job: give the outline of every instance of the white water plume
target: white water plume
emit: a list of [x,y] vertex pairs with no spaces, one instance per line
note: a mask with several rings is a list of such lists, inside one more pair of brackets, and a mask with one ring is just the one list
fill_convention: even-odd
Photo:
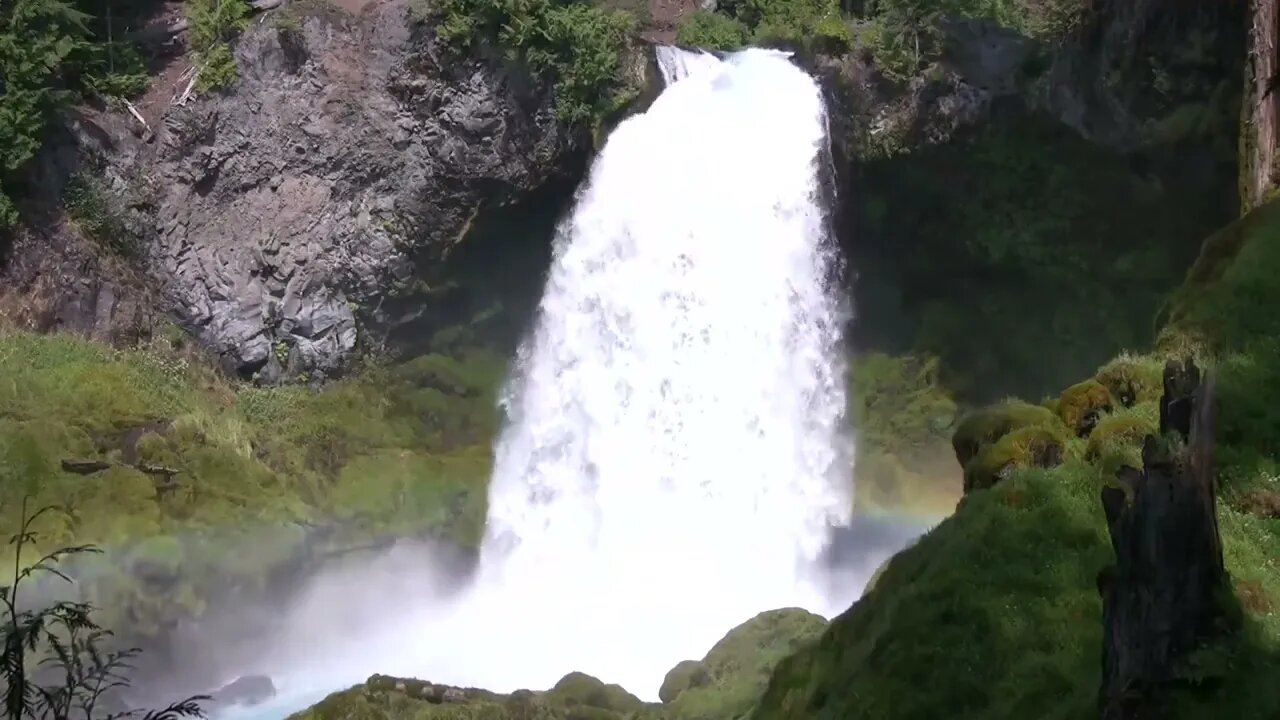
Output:
[[341,686],[378,672],[503,691],[548,687],[570,670],[582,670],[653,700],[665,672],[681,659],[700,657],[729,629],[762,610],[799,605],[828,616],[846,608],[851,596],[833,597],[817,563],[832,526],[849,522],[853,460],[844,421],[845,393],[841,342],[842,314],[834,279],[837,259],[821,204],[827,123],[819,86],[780,51],[750,50],[724,57],[659,47],[659,62],[668,86],[647,111],[623,122],[609,138],[558,237],[536,324],[519,354],[503,405],[509,418],[496,447],[486,542],[475,583],[446,603],[425,598],[409,611],[369,619],[358,643],[343,651],[313,648],[326,667],[296,667],[315,685]]
[[762,610],[796,604],[826,613],[833,609],[809,571],[834,524],[848,521],[852,470],[842,421],[845,402],[838,299],[832,284],[834,259],[820,198],[826,128],[820,88],[780,52],[752,49],[725,59],[663,47],[658,56],[670,85],[647,112],[617,127],[596,163],[571,218],[561,228],[535,331],[519,356],[516,377],[505,403],[510,419],[496,449],[483,582],[516,592],[526,630],[512,629],[507,638],[537,638],[529,669],[509,668],[534,682],[578,667],[652,698],[664,672],[680,659],[703,654],[729,627]]

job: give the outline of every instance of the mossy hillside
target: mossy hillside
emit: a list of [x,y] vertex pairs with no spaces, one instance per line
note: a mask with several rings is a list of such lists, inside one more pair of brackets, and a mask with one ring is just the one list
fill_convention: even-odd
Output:
[[[1079,448],[1085,440],[1071,439],[1063,464],[1051,468],[1015,467],[995,485],[968,493],[954,515],[882,566],[863,598],[835,620],[817,643],[780,662],[752,718],[887,718],[1094,718],[1101,636],[1101,608],[1094,577],[1112,556],[1097,493],[1112,474],[1102,463],[1085,460]],[[1214,654],[1202,672],[1211,681],[1228,683],[1232,689],[1199,689],[1180,701],[1175,718],[1196,718],[1219,701],[1231,704],[1237,717],[1266,719],[1280,707],[1280,697],[1264,681],[1275,670],[1280,637],[1274,601],[1280,591],[1280,535],[1272,522],[1227,506],[1219,511],[1225,558],[1240,600],[1246,639]],[[1224,675],[1224,666],[1240,674]]]
[[1149,346],[1153,333],[1151,318],[1167,293],[1176,288],[1202,240],[1229,218],[1231,204],[1189,175],[1170,175],[1085,141],[1053,120],[1003,106],[980,128],[941,146],[914,149],[909,155],[868,161],[855,180],[858,205],[847,251],[860,271],[858,296],[861,318],[855,337],[858,347],[935,355],[941,361],[943,383],[963,402],[988,403],[1010,395],[1030,398],[1057,393],[1126,349]]
[[1085,718],[1093,711],[1094,689],[1084,678],[1096,678],[1101,631],[1100,607],[1093,576],[1106,560],[1109,546],[1094,497],[1099,480],[1092,466],[1074,463],[1060,470],[1020,469],[993,488],[967,495],[957,512],[888,563],[871,591],[835,621],[817,643],[780,663],[752,719],[801,718]]
[[765,611],[732,630],[710,650],[701,661],[685,661],[673,668],[664,679],[660,692],[664,705],[663,716],[672,720],[725,720],[744,717],[762,693],[777,662],[818,638],[828,623],[822,617],[798,608]]
[[1238,501],[1246,492],[1280,492],[1274,478],[1280,475],[1280,365],[1280,313],[1275,313],[1280,294],[1280,203],[1272,201],[1206,240],[1202,253],[1188,273],[1185,284],[1170,299],[1161,312],[1165,324],[1159,336],[1159,350],[1165,354],[1189,352],[1216,364],[1221,402],[1232,411],[1222,413],[1218,438],[1223,485],[1231,498]]
[[[482,531],[494,411],[493,393],[506,365],[482,350],[461,351],[457,357],[427,356],[394,365],[372,365],[319,391],[302,387],[258,388],[231,385],[211,369],[165,347],[118,351],[75,337],[2,331],[0,339],[0,513],[11,528],[27,495],[29,508],[59,504],[69,512],[45,514],[37,526],[42,548],[91,541],[109,550],[105,556],[80,560],[80,572],[93,579],[85,591],[109,613],[129,618],[120,631],[156,632],[178,617],[199,614],[217,593],[266,588],[272,573],[317,555],[394,536],[437,537],[461,546],[475,546]],[[100,460],[110,468],[87,476],[64,472],[63,460]]]
[[850,418],[857,434],[857,454],[855,464],[855,505],[863,510],[924,512],[941,516],[951,512],[960,495],[960,471],[949,443],[949,436],[961,411],[939,379],[939,363],[936,357],[916,355],[895,356],[872,352],[853,357],[850,374]]
[[[1280,691],[1273,682],[1280,665],[1280,520],[1251,500],[1280,489],[1274,416],[1280,368],[1276,347],[1280,325],[1267,311],[1280,300],[1280,286],[1270,281],[1280,270],[1280,212],[1270,205],[1211,239],[1184,287],[1171,299],[1159,350],[1150,356],[1123,355],[1099,369],[1091,379],[1106,388],[1115,402],[1083,438],[1068,438],[1062,464],[1051,468],[1016,467],[993,486],[968,493],[953,516],[887,563],[867,595],[832,623],[818,643],[780,663],[753,718],[1094,718],[1101,646],[1101,607],[1095,584],[1096,573],[1113,560],[1098,494],[1121,463],[1135,464],[1141,438],[1158,424],[1158,370],[1167,358],[1193,347],[1212,365],[1219,381],[1219,524],[1239,635],[1196,654],[1183,670],[1185,682],[1175,695],[1170,717],[1191,719],[1210,714],[1264,720],[1280,713]],[[957,436],[968,428],[970,440],[957,440],[957,451],[969,447],[975,457],[1019,430],[1006,421],[1000,434],[987,431],[996,412],[984,411],[985,422],[961,421]],[[1054,411],[1060,432],[1068,429]]]

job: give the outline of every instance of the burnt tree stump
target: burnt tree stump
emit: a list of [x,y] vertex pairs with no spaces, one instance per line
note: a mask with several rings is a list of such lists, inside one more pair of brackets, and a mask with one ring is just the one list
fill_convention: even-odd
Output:
[[1202,375],[1193,362],[1167,363],[1164,374],[1164,394],[1160,402],[1160,437],[1146,436],[1142,452],[1143,470],[1123,466],[1116,475],[1120,486],[1105,487],[1100,494],[1117,562],[1098,575],[1103,604],[1103,671],[1098,702],[1102,720],[1149,720],[1163,716],[1160,707],[1164,693],[1179,680],[1180,661],[1218,631],[1224,614],[1220,598],[1225,575],[1216,511],[1213,453],[1217,406],[1213,373]]

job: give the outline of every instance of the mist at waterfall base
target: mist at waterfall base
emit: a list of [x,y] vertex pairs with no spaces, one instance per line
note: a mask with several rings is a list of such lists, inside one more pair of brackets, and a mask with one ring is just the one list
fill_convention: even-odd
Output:
[[825,111],[818,85],[782,53],[752,49],[724,57],[658,47],[666,88],[645,113],[626,119],[610,135],[559,234],[536,323],[517,356],[503,406],[508,419],[496,444],[487,530],[478,569],[465,588],[453,588],[432,569],[430,550],[411,544],[328,568],[310,581],[276,624],[267,649],[232,675],[268,674],[279,688],[276,699],[261,706],[220,710],[222,718],[274,720],[377,672],[504,692],[548,688],[569,671],[584,671],[653,701],[665,672],[681,660],[700,657],[731,628],[766,609],[800,606],[830,617],[848,607],[878,564],[925,528],[851,516],[852,431],[844,423],[843,309],[836,274],[838,259],[822,204],[827,139]]

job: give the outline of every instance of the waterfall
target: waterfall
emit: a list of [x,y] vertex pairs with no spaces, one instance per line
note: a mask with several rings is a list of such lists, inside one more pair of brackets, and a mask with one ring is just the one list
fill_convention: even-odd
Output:
[[851,459],[842,422],[845,402],[840,303],[833,281],[836,259],[820,198],[827,129],[820,88],[782,52],[752,49],[720,59],[708,54],[659,47],[660,67],[669,84],[648,111],[619,125],[599,155],[572,213],[559,230],[536,325],[520,352],[503,404],[509,420],[496,446],[482,582],[505,588],[539,628],[529,634],[550,650],[545,679],[577,667],[652,698],[667,668],[685,657],[700,657],[728,628],[764,609],[797,605],[824,613],[833,609],[810,572],[832,525],[847,522],[851,506]]
[[[753,49],[724,57],[659,47],[657,56],[667,86],[647,111],[622,122],[607,140],[555,240],[554,255],[534,327],[520,349],[501,404],[508,419],[496,444],[487,529],[479,570],[470,588],[445,601],[410,592],[413,610],[377,616],[349,649],[319,653],[312,644],[322,622],[302,623],[283,647],[311,647],[312,661],[281,680],[294,697],[361,681],[373,672],[507,691],[548,688],[569,671],[581,670],[654,701],[665,672],[682,659],[699,658],[728,630],[761,611],[797,605],[830,617],[855,598],[832,592],[819,560],[832,527],[850,521],[853,453],[844,419],[843,313],[836,277],[838,259],[821,200],[827,151],[826,120],[820,88],[782,52]],[[313,617],[334,618],[334,597],[380,590],[338,578],[314,602]]]

